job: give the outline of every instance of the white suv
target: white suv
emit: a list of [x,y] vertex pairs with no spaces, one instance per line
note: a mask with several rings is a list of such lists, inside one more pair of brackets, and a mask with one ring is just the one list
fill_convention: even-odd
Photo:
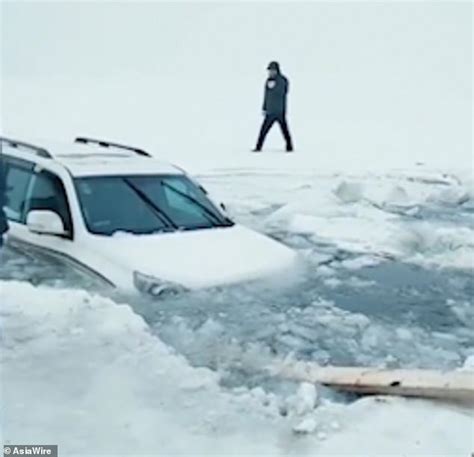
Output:
[[112,286],[129,291],[138,291],[157,296],[171,291],[209,287],[249,280],[278,273],[292,267],[296,259],[295,252],[274,240],[232,222],[226,214],[224,206],[213,203],[203,187],[179,168],[155,159],[143,150],[106,141],[78,137],[73,143],[60,145],[46,144],[40,146],[0,137],[1,157],[6,174],[6,212],[10,227],[8,242],[19,247],[46,252]]

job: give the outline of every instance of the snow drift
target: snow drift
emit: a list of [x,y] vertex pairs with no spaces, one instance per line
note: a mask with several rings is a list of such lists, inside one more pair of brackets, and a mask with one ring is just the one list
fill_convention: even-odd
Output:
[[[315,408],[318,402],[314,388],[303,385],[286,399],[264,392],[261,388],[229,390],[220,387],[218,374],[205,368],[191,367],[185,359],[152,335],[143,320],[126,305],[80,291],[38,288],[18,282],[0,282],[2,301],[0,313],[3,332],[2,368],[4,420],[2,434],[6,442],[57,442],[62,455],[144,454],[205,455],[333,455],[342,453],[380,455],[388,452],[423,455],[467,455],[472,448],[473,413],[458,407],[440,407],[428,402],[378,398],[362,400],[348,406],[325,401]],[[286,405],[287,416],[280,415],[282,405]]]

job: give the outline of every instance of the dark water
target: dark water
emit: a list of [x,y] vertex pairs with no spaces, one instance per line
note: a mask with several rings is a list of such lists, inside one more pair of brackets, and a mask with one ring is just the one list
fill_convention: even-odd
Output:
[[416,325],[432,331],[447,331],[451,328],[461,325],[472,325],[472,322],[463,322],[446,304],[447,300],[462,301],[471,299],[474,294],[474,278],[469,272],[449,270],[431,270],[403,263],[388,262],[374,267],[360,269],[355,277],[363,281],[374,282],[366,287],[341,287],[325,292],[339,307],[354,312],[363,313],[388,322],[397,322],[404,325]]
[[[471,270],[424,268],[384,256],[373,256],[373,265],[353,269],[350,263],[361,259],[359,254],[341,250],[329,244],[317,244],[307,237],[281,231],[268,233],[306,254],[297,275],[276,280],[189,293],[158,302],[101,289],[83,274],[66,268],[55,260],[7,248],[3,253],[0,278],[21,280],[56,287],[83,288],[112,296],[116,301],[128,304],[147,321],[160,338],[187,356],[192,364],[208,366],[223,373],[223,384],[260,384],[263,375],[257,372],[269,360],[290,355],[322,364],[449,368],[458,367],[474,348],[474,278]],[[473,213],[425,209],[422,217],[431,218],[438,217],[456,224],[460,219],[469,221]]]

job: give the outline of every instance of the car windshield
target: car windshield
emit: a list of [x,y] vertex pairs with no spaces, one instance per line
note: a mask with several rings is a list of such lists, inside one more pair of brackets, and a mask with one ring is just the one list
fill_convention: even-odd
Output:
[[91,233],[101,235],[112,235],[118,232],[126,232],[136,234],[145,234],[183,230],[190,230],[230,226],[234,224],[220,212],[207,197],[204,191],[184,175],[143,175],[141,176],[107,176],[76,178],[75,182],[81,208],[87,228]]

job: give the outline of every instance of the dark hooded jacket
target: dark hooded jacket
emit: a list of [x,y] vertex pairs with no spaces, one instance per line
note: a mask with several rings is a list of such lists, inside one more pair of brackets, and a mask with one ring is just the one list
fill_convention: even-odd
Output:
[[6,232],[7,232],[9,227],[6,216],[4,211],[4,207],[6,204],[6,195],[5,170],[5,166],[0,156],[0,237]]
[[289,83],[287,78],[283,75],[281,73],[279,65],[275,63],[274,67],[277,72],[276,76],[268,78],[266,82],[263,109],[267,115],[275,115],[280,116],[286,114],[287,102],[287,95],[289,88]]

